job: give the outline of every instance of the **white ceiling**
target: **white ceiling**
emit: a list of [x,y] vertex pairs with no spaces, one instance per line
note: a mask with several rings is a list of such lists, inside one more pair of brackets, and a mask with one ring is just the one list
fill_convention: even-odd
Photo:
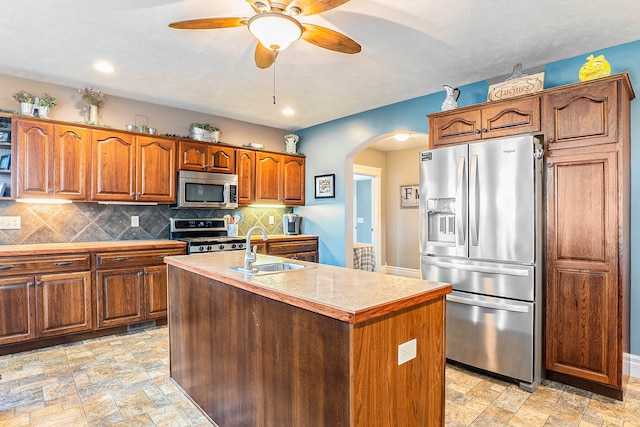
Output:
[[[300,40],[279,55],[276,65],[277,104],[272,104],[273,68],[261,70],[255,66],[253,56],[256,42],[245,27],[215,30],[183,31],[167,28],[169,22],[206,17],[252,16],[252,7],[244,0],[22,0],[5,2],[2,9],[0,73],[79,88],[91,84],[110,94],[153,103],[178,107],[284,129],[296,130],[374,108],[441,91],[443,83],[458,86],[510,73],[515,63],[522,63],[524,69],[640,39],[640,2],[627,0],[543,0],[524,2],[509,0],[456,0],[353,0],[323,14],[299,18],[304,23],[313,23],[342,32],[362,44],[362,52],[355,55],[335,53]],[[110,60],[116,68],[116,73],[106,76],[93,70],[92,63],[100,59]],[[289,118],[280,113],[284,107],[294,108],[297,113]]]

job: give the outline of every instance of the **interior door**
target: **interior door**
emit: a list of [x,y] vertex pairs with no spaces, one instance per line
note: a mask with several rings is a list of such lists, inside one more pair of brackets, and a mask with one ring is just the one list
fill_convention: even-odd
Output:
[[536,141],[532,136],[514,137],[469,145],[469,258],[532,264],[535,260],[535,226],[536,196],[534,162],[534,145]]

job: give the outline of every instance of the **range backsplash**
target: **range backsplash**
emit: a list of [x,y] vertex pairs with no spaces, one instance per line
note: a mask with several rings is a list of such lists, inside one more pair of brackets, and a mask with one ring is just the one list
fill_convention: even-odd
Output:
[[[185,210],[170,209],[167,205],[149,206],[119,205],[104,205],[92,203],[76,203],[60,205],[32,204],[17,203],[12,201],[2,201],[0,205],[0,216],[21,216],[21,228],[17,230],[0,230],[0,244],[23,244],[134,240],[169,239],[169,217],[186,218],[219,217],[239,211],[244,215],[244,221],[239,224],[239,235],[244,237],[251,226],[260,225],[270,234],[283,234],[282,216],[292,211],[292,208],[265,208],[243,207],[233,210],[205,210],[201,209]],[[139,216],[139,227],[131,227],[131,216]],[[274,216],[274,225],[269,225],[269,216]]]

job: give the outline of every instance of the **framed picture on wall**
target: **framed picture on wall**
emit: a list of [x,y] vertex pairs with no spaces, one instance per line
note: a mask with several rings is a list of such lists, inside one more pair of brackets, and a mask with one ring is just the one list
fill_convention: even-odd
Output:
[[419,206],[419,185],[400,185],[400,192],[401,200],[400,207],[403,208],[411,208]]
[[0,157],[0,170],[9,170],[10,166],[11,156],[11,154],[5,154]]
[[335,198],[335,174],[327,174],[323,175],[315,176],[315,198]]

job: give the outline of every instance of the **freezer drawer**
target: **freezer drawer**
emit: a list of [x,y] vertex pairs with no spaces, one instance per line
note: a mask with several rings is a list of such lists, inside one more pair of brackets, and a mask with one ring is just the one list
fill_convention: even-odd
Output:
[[534,336],[534,303],[522,302],[481,296],[454,291],[447,296],[446,317],[446,358],[462,363],[529,383],[533,382]]
[[502,263],[492,263],[452,258],[421,256],[421,270],[422,278],[429,280],[451,283],[455,291],[470,292],[498,297],[511,298],[526,301],[534,301],[535,289],[535,283],[534,266]]

